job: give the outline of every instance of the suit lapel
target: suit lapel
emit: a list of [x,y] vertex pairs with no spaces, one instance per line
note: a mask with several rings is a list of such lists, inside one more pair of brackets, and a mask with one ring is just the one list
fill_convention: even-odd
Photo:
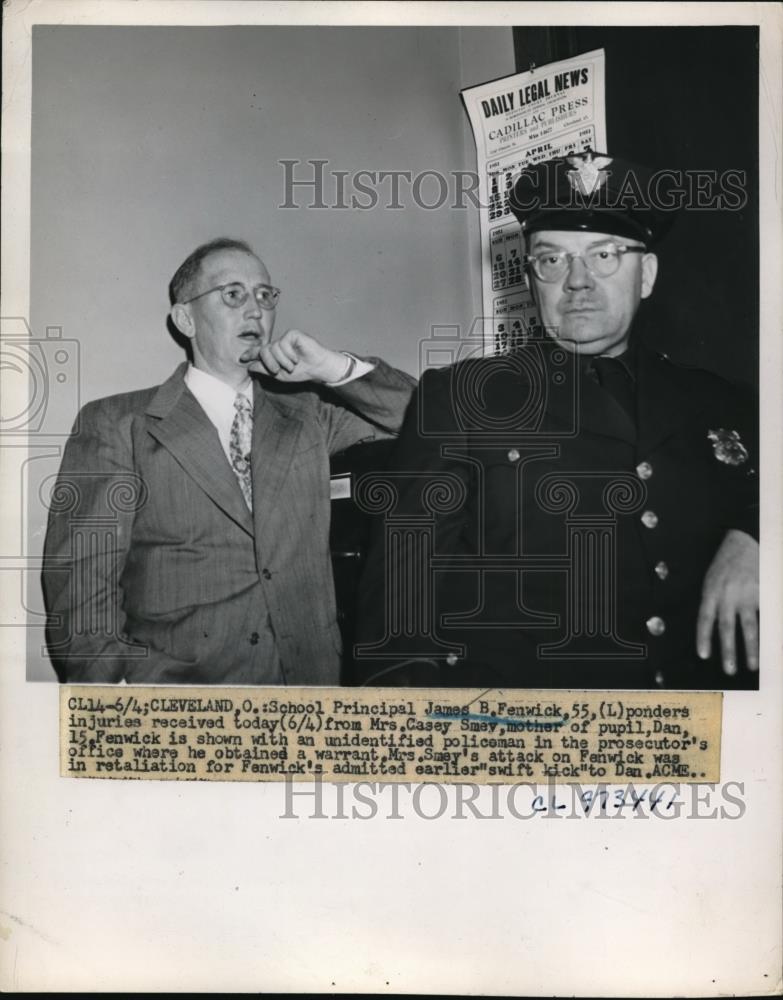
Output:
[[255,530],[259,545],[263,549],[269,549],[274,542],[274,534],[280,529],[278,520],[270,517],[290,468],[303,425],[300,420],[254,379],[254,417],[251,465],[253,481],[253,502]]
[[635,423],[632,417],[615,397],[598,383],[594,377],[585,372],[580,375],[581,393],[581,405],[580,412],[582,426],[594,432],[621,440],[634,445],[637,440],[637,432]]
[[252,536],[253,528],[251,515],[245,503],[237,480],[226,458],[216,430],[194,397],[185,386],[184,376],[187,366],[183,364],[167,382],[162,385],[147,408],[147,415],[154,418],[148,422],[150,434],[166,448],[195,482],[220,509]]
[[509,404],[503,401],[507,392],[533,394],[542,400],[541,411],[543,418],[536,429],[542,432],[573,428],[577,433],[583,429],[635,445],[641,455],[646,454],[676,430],[694,412],[694,400],[679,378],[677,368],[639,342],[636,349],[636,364],[637,428],[620,403],[591,377],[581,372],[578,359],[567,355],[564,363],[560,357],[566,353],[555,344],[543,344],[544,374],[543,392],[535,385],[532,370],[538,367],[533,357],[514,381],[514,389],[508,381],[498,393],[499,401],[495,403],[500,412],[509,412]]
[[666,358],[653,352],[640,344],[637,356],[637,402],[640,432],[638,446],[640,455],[648,454],[675,431],[694,412],[695,404],[692,396],[680,382],[677,369],[670,364]]
[[582,371],[583,366],[579,357],[568,353],[557,345],[544,344],[543,348],[546,366],[546,413],[560,423],[573,428],[577,433],[583,429],[634,444],[637,436],[633,420],[620,403],[590,376]]

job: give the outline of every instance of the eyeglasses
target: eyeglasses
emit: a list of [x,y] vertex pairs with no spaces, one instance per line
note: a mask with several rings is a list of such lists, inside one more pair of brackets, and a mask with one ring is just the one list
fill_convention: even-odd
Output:
[[595,276],[604,278],[610,277],[618,271],[623,255],[627,253],[644,253],[648,250],[643,246],[630,246],[607,243],[587,250],[584,254],[571,253],[564,251],[549,251],[534,255],[525,255],[525,262],[530,265],[537,278],[544,282],[555,282],[564,278],[574,260],[581,259],[589,272]]
[[[181,303],[188,304],[200,298],[217,291],[221,292],[221,297],[225,305],[233,309],[241,308],[247,301],[250,293],[241,282],[233,282],[211,288]],[[259,307],[266,310],[270,310],[276,307],[281,293],[281,289],[268,285],[262,284],[255,287],[252,291],[255,300]]]

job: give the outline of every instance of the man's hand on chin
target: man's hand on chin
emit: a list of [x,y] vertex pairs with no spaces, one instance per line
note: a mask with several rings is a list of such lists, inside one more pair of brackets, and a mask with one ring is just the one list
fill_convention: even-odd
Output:
[[759,544],[750,535],[738,530],[729,530],[726,535],[705,576],[697,625],[697,650],[700,657],[707,660],[711,653],[713,627],[717,623],[721,642],[723,671],[730,676],[738,670],[735,646],[735,631],[738,616],[742,628],[748,669],[757,671],[759,664],[758,613],[759,609]]
[[283,382],[297,382],[312,381],[322,383],[338,382],[346,376],[351,367],[351,359],[344,354],[325,347],[311,336],[301,331],[292,329],[268,344],[251,348],[242,355],[240,360],[248,365],[248,370],[267,375]]

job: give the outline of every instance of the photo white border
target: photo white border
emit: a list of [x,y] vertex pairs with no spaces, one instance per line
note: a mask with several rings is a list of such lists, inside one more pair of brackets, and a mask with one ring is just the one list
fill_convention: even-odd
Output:
[[[647,996],[772,993],[780,989],[781,763],[783,557],[781,431],[781,118],[781,8],[776,4],[558,4],[302,3],[14,0],[3,8],[2,316],[29,316],[29,265],[31,32],[32,24],[387,24],[532,25],[583,24],[760,24],[760,143],[762,503],[762,670],[760,691],[725,693],[722,778],[744,782],[747,812],[741,821],[611,822],[428,822],[410,814],[398,822],[284,820],[281,785],[73,781],[57,778],[57,685],[25,683],[24,628],[3,629],[0,685],[0,834],[4,864],[0,869],[0,984],[4,990],[249,990]],[[0,545],[12,552],[19,504],[10,477],[2,481]]]

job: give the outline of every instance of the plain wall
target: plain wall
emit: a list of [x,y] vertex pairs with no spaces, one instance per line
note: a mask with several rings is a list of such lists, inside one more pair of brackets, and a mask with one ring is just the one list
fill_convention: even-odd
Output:
[[[402,209],[389,209],[390,181],[378,185],[379,205],[372,209],[280,208],[286,201],[282,160],[300,160],[294,176],[313,177],[308,160],[327,160],[322,201],[333,206],[338,196],[329,171],[435,171],[450,179],[455,171],[475,170],[475,150],[459,90],[514,71],[512,31],[504,28],[88,27],[46,25],[33,31],[31,263],[31,327],[38,338],[50,327],[62,328],[62,338],[78,341],[79,384],[70,379],[59,403],[63,433],[86,400],[162,382],[185,355],[166,332],[167,284],[175,269],[196,245],[220,234],[245,238],[256,248],[282,292],[276,331],[298,326],[336,347],[379,356],[418,375],[419,342],[434,325],[470,325],[481,300],[476,208],[452,209],[456,181],[449,179],[449,200],[438,210],[416,207],[407,183],[400,185]],[[28,556],[40,556],[45,524],[46,479],[57,472],[62,438],[29,463]],[[26,588],[29,620],[28,677],[52,679],[44,650],[38,573],[30,573]],[[441,189],[432,177],[420,187],[424,201],[436,203]],[[293,194],[304,206],[316,199],[311,188]],[[367,201],[346,179],[346,201],[355,193]]]

